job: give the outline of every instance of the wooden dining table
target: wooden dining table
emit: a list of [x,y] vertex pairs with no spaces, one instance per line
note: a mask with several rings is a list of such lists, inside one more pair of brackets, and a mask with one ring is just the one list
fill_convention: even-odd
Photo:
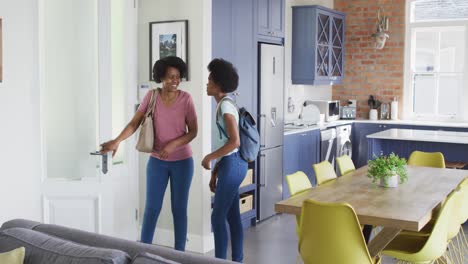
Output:
[[408,180],[404,183],[395,188],[388,188],[380,187],[367,177],[367,165],[351,173],[346,175],[282,201],[275,204],[275,212],[282,213],[300,215],[303,202],[308,199],[324,202],[346,202],[354,208],[360,223],[370,227],[379,225],[382,229],[368,244],[369,251],[372,257],[377,256],[398,234],[402,230],[419,231],[434,217],[433,213],[464,178],[468,178],[468,171],[462,170],[407,166]]

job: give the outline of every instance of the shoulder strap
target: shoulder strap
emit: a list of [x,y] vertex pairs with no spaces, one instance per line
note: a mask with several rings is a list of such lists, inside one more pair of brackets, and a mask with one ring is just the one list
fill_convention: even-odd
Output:
[[221,106],[221,105],[224,101],[228,101],[229,102],[239,111],[237,105],[233,99],[227,96],[223,97],[219,103],[218,103],[216,111],[216,124],[218,128],[220,139],[222,138],[221,132],[226,138],[230,138],[229,137],[226,132],[221,126],[218,121],[219,121],[219,113]]
[[147,107],[146,116],[152,116],[155,110],[156,99],[160,88],[155,88],[157,89],[152,89],[152,94],[149,102]]
[[225,96],[225,97],[221,99],[217,106],[216,111],[216,122],[218,122],[219,118],[219,113],[221,105],[223,101],[227,101],[231,103],[237,110],[239,113],[239,108],[237,106],[236,102],[231,98],[227,96]]

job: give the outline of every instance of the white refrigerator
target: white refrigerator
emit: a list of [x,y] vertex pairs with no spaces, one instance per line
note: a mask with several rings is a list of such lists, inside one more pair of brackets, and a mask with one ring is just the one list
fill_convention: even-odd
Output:
[[275,214],[274,205],[282,199],[283,156],[284,113],[284,46],[261,43],[259,47],[259,125],[261,144],[260,152],[258,162],[258,190],[259,194],[258,205],[258,219],[263,220]]

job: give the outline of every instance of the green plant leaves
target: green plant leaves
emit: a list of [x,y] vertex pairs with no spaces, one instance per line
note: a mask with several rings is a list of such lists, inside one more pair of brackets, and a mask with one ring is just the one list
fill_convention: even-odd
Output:
[[368,161],[368,171],[367,176],[372,179],[372,182],[375,183],[380,179],[384,179],[384,182],[387,183],[389,178],[395,174],[399,175],[400,180],[400,184],[405,182],[407,179],[406,160],[405,158],[401,158],[393,152],[390,155],[386,156],[382,154],[379,156],[374,155],[374,159]]

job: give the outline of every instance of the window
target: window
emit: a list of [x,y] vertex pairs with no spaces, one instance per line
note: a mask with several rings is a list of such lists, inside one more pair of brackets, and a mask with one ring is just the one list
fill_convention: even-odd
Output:
[[448,0],[411,0],[409,4],[407,31],[407,46],[405,88],[405,107],[411,118],[419,119],[444,120],[460,120],[468,117],[468,110],[464,109],[464,98],[468,96],[467,79],[467,55],[468,1]]

